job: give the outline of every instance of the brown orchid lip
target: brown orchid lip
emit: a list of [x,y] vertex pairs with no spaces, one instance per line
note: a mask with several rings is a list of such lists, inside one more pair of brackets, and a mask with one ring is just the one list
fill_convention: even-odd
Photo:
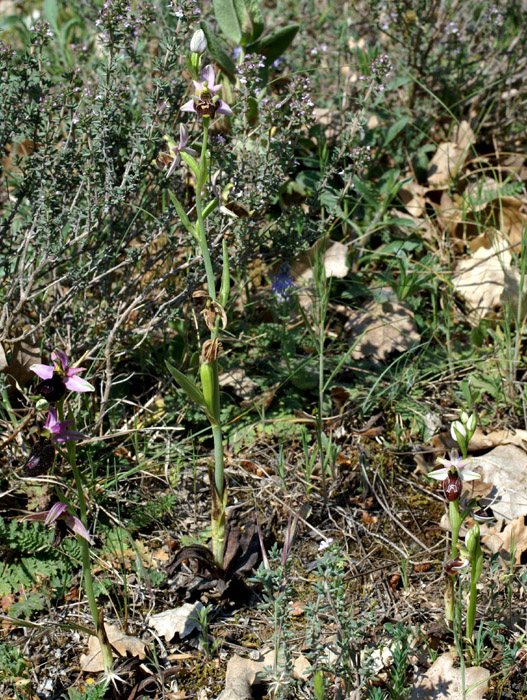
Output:
[[54,403],[60,400],[66,394],[66,388],[62,377],[59,373],[54,372],[52,377],[48,379],[45,379],[38,383],[35,388],[35,393],[39,394],[49,402]]

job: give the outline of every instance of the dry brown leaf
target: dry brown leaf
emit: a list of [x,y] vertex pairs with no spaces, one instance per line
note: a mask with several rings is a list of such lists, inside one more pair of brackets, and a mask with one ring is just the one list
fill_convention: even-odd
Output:
[[455,125],[453,132],[453,141],[466,152],[467,152],[470,147],[475,144],[476,140],[475,134],[471,127],[469,121],[464,120],[460,123]]
[[225,687],[216,700],[252,700],[252,686],[256,681],[258,675],[263,669],[263,663],[240,657],[239,655],[235,655],[228,660],[225,683]]
[[[460,260],[457,265],[453,279],[455,291],[466,301],[470,308],[468,319],[472,325],[478,325],[481,319],[495,317],[505,301],[510,301],[513,305],[518,306],[519,289],[521,280],[519,271],[512,263],[512,256],[510,251],[494,245],[491,249],[480,247],[471,258]],[[522,294],[522,310],[526,304]]]
[[488,680],[491,672],[481,667],[470,667],[465,669],[465,690],[478,683],[477,687],[463,695],[461,669],[454,667],[454,655],[450,653],[440,655],[425,674],[419,674],[413,684],[411,695],[411,700],[465,700],[483,700],[484,696],[488,689]]
[[30,379],[36,375],[28,368],[33,364],[42,362],[39,347],[32,344],[30,342],[20,341],[13,344],[11,358],[9,364],[5,369],[5,373],[11,381],[10,389],[14,389],[13,381],[22,386]]
[[[112,646],[121,656],[126,657],[127,653],[137,657],[141,660],[145,658],[145,643],[136,637],[130,636],[125,634],[118,628],[112,625],[105,624],[104,626],[109,641]],[[88,641],[88,654],[82,654],[80,658],[80,666],[82,671],[94,673],[104,670],[104,666],[101,652],[99,642],[96,636],[92,634]]]
[[527,230],[527,223],[526,204],[517,198],[513,197],[502,197],[495,199],[492,203],[492,210],[494,224],[499,231],[508,239],[509,243],[517,248],[521,246],[522,239],[524,234]]
[[242,368],[227,370],[219,376],[219,385],[222,387],[232,388],[238,397],[246,401],[252,399],[258,391],[259,389],[258,385],[254,382]]
[[416,182],[412,181],[402,186],[398,193],[408,213],[414,217],[419,218],[424,215],[426,208],[426,204],[425,195],[428,189]]
[[[252,700],[252,686],[258,681],[269,680],[265,673],[265,669],[274,666],[276,660],[274,650],[267,648],[260,653],[258,660],[248,659],[235,655],[229,659],[226,672],[225,687],[216,700]],[[297,680],[307,680],[310,675],[311,664],[305,656],[299,655],[295,660],[291,674]],[[285,662],[284,653],[279,653],[278,658],[278,672]]]
[[527,455],[525,451],[512,444],[498,446],[485,455],[473,458],[471,462],[471,469],[481,474],[483,481],[494,486],[494,490],[490,495],[493,501],[491,507],[495,515],[510,520],[527,515]]
[[463,163],[466,153],[466,149],[454,142],[442,142],[438,147],[436,152],[429,163],[428,172],[428,185],[432,188],[439,188],[443,187],[449,183],[455,175]]
[[325,272],[327,278],[333,277],[342,278],[346,276],[348,272],[347,256],[348,252],[348,246],[340,242],[331,240],[326,237],[317,241],[315,245],[308,251],[297,259],[292,266],[291,275],[293,281],[298,284],[308,284],[313,278],[314,274],[313,269],[318,251],[324,250],[323,256]]
[[487,532],[482,532],[482,542],[494,553],[499,552],[503,561],[509,563],[511,556],[511,542],[513,543],[514,551],[514,565],[520,565],[524,563],[527,550],[527,528],[525,522],[525,517],[521,516],[511,521],[504,529],[500,530],[499,526],[489,528]]
[[149,621],[150,626],[154,628],[159,635],[164,635],[166,642],[170,642],[177,633],[181,639],[191,634],[194,630],[199,628],[199,611],[203,608],[203,604],[198,601],[194,603],[186,603],[177,608],[164,611],[150,616]]
[[518,429],[516,430],[507,430],[509,429],[496,430],[486,434],[482,430],[478,428],[474,434],[470,441],[470,451],[481,451],[486,449],[490,449],[499,445],[513,444],[527,449],[527,430]]
[[349,320],[345,325],[344,330],[348,334],[350,344],[355,345],[351,354],[354,360],[362,359],[366,357],[377,361],[384,360],[393,353],[402,353],[411,348],[420,338],[415,325],[412,312],[407,305],[393,297],[381,303],[374,301],[367,304],[363,310],[351,311]]

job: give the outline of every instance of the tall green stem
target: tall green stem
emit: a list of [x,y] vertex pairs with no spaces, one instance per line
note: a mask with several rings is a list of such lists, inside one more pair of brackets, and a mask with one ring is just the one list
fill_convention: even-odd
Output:
[[[220,416],[220,391],[218,375],[217,359],[215,358],[210,362],[206,362],[206,381],[213,385],[203,388],[204,395],[213,397],[209,408],[214,444],[214,486],[212,490],[211,529],[213,558],[218,567],[223,568],[225,541],[225,521],[226,491],[224,473],[224,463],[223,440]],[[203,135],[196,192],[197,232],[206,274],[209,297],[215,302],[217,301],[216,283],[208,244],[202,197],[202,191],[208,178],[208,166],[207,153],[209,122],[209,117],[203,117]],[[215,340],[218,336],[219,324],[219,318],[211,332],[211,340]],[[224,259],[223,266],[228,265],[228,261]],[[224,258],[227,250],[224,245]]]
[[476,608],[477,596],[477,580],[473,577],[471,577],[470,595],[468,608],[467,612],[466,631],[466,635],[467,639],[471,640],[472,639],[475,621]]
[[[89,543],[81,536],[77,534],[77,540],[80,546],[85,590],[95,628],[101,649],[103,664],[105,672],[109,671],[113,664],[113,652],[107,640],[102,613],[97,605],[94,591],[89,547]],[[76,464],[76,444],[72,441],[68,441],[66,445],[69,462],[74,476],[79,506],[80,518],[83,524],[87,529],[87,508],[81,476]],[[64,421],[63,401],[58,404],[59,421]]]
[[208,140],[209,118],[205,117],[203,120],[203,137],[199,165],[199,174],[196,189],[196,207],[198,226],[199,243],[206,273],[209,296],[216,301],[216,293],[215,280],[210,253],[208,248],[207,235],[203,214],[202,191],[207,179],[207,150]]

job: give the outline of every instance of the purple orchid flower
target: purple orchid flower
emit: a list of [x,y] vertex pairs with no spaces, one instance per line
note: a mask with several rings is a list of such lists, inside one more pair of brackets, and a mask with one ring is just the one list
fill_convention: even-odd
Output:
[[199,155],[197,151],[187,146],[189,135],[187,128],[184,124],[179,124],[179,144],[177,144],[171,139],[165,136],[169,147],[169,157],[173,159],[169,169],[166,174],[167,178],[171,176],[180,161],[180,152],[183,151],[195,157]]
[[75,533],[82,537],[90,544],[92,544],[92,540],[88,531],[79,518],[70,514],[66,503],[56,502],[49,510],[30,514],[22,518],[23,521],[34,522],[44,522],[44,524],[50,526],[55,524],[59,520],[64,521],[67,526]]
[[191,99],[181,107],[181,111],[196,113],[203,117],[212,117],[218,114],[232,115],[232,110],[216,93],[222,88],[221,84],[215,84],[215,72],[213,66],[209,64],[203,68],[201,76],[202,82],[193,80],[195,93]]
[[67,354],[60,350],[52,351],[51,358],[53,365],[35,364],[30,366],[31,370],[44,381],[39,383],[35,389],[36,393],[41,394],[44,398],[53,403],[61,399],[64,395],[66,390],[78,392],[85,392],[94,391],[94,387],[83,378],[76,376],[85,370],[85,368],[76,368],[70,367]]
[[48,432],[51,440],[56,443],[62,443],[71,440],[79,440],[87,436],[77,430],[68,430],[73,421],[68,420],[63,422],[58,421],[56,408],[50,407],[44,430]]

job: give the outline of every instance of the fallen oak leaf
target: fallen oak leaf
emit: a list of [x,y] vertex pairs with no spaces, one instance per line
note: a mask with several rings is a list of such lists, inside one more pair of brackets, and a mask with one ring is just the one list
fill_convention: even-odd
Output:
[[[108,640],[113,649],[122,657],[126,657],[128,653],[142,660],[146,657],[145,649],[146,644],[136,637],[127,635],[115,626],[105,624],[104,626]],[[80,658],[80,667],[82,671],[94,673],[99,672],[104,670],[104,666],[99,641],[95,635],[91,635],[88,640],[88,654],[82,654]]]
[[194,603],[185,603],[177,608],[167,610],[150,616],[149,621],[150,626],[154,628],[159,635],[163,635],[167,643],[169,642],[178,634],[181,639],[190,635],[194,630],[199,629],[199,613],[204,607],[201,602],[197,601]]

